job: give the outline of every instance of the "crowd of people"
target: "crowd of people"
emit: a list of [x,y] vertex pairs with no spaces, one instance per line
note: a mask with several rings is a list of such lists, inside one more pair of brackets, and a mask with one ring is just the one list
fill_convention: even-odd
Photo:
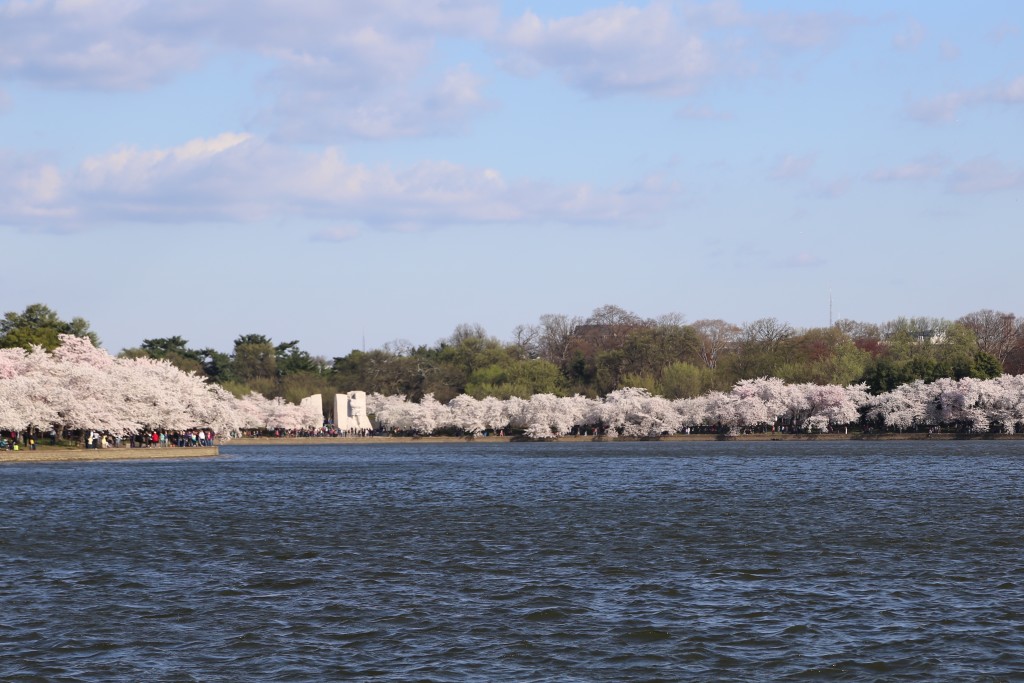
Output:
[[312,438],[320,437],[329,438],[356,437],[371,437],[380,433],[370,429],[354,429],[341,430],[329,424],[317,429],[278,429],[262,431],[258,430],[249,430],[248,437],[253,438],[264,436],[272,436],[276,438],[293,438],[297,437]]
[[86,439],[86,448],[152,448],[175,447],[181,448],[192,447],[206,447],[213,446],[215,436],[213,430],[205,429],[167,432],[155,430],[132,435],[126,439],[108,434],[94,431],[90,431]]

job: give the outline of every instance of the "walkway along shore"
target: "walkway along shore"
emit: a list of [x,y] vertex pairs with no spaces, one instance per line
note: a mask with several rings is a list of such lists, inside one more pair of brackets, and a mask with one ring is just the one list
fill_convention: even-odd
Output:
[[115,461],[169,459],[204,457],[208,458],[219,455],[219,447],[161,448],[123,448],[77,449],[45,447],[41,446],[36,450],[0,451],[0,463]]

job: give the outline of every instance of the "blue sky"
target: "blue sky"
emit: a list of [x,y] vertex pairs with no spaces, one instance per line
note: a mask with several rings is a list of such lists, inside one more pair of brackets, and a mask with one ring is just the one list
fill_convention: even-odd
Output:
[[738,323],[773,316],[802,328],[828,324],[830,292],[835,316],[880,323],[905,314],[955,318],[983,307],[1022,314],[1020,265],[1024,236],[1024,4],[1014,1],[960,2],[493,2],[486,0],[297,0],[287,3],[258,0],[0,0],[0,306],[5,312],[44,302],[64,317],[85,316],[112,353],[154,337],[182,335],[194,346],[230,350],[235,336],[257,332],[329,357],[398,340],[431,345],[462,323],[477,323],[502,340],[547,312],[582,316],[610,303],[647,317],[673,313]]

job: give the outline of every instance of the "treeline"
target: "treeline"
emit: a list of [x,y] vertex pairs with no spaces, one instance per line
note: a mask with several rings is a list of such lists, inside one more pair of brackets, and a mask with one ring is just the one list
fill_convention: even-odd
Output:
[[[842,385],[864,382],[875,395],[918,380],[986,378],[1024,373],[1024,321],[1009,313],[981,309],[953,321],[926,317],[900,318],[880,324],[842,320],[829,327],[798,329],[773,317],[738,325],[722,320],[686,321],[676,313],[649,320],[611,304],[597,309],[589,316],[543,315],[537,323],[518,326],[506,342],[489,335],[478,324],[459,325],[448,338],[427,346],[395,341],[380,348],[329,358],[314,356],[302,349],[298,340],[279,342],[259,333],[239,335],[230,351],[191,347],[182,336],[146,339],[137,347],[122,351],[122,357],[164,359],[185,370],[204,376],[240,397],[252,391],[294,402],[316,393],[327,395],[354,389],[418,400],[429,393],[443,403],[465,393],[476,398],[528,397],[537,394],[604,396],[624,387],[641,388],[668,399],[688,398],[728,389],[741,380],[772,376],[787,382]],[[40,345],[52,349],[59,333],[97,338],[83,319],[65,322],[43,304],[35,304],[22,313],[7,313],[0,323],[0,347]]]

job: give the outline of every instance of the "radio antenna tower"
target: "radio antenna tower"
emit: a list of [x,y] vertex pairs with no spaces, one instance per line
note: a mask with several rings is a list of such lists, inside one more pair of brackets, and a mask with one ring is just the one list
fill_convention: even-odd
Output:
[[833,311],[832,292],[830,288],[829,293],[829,327],[831,328],[833,324]]

